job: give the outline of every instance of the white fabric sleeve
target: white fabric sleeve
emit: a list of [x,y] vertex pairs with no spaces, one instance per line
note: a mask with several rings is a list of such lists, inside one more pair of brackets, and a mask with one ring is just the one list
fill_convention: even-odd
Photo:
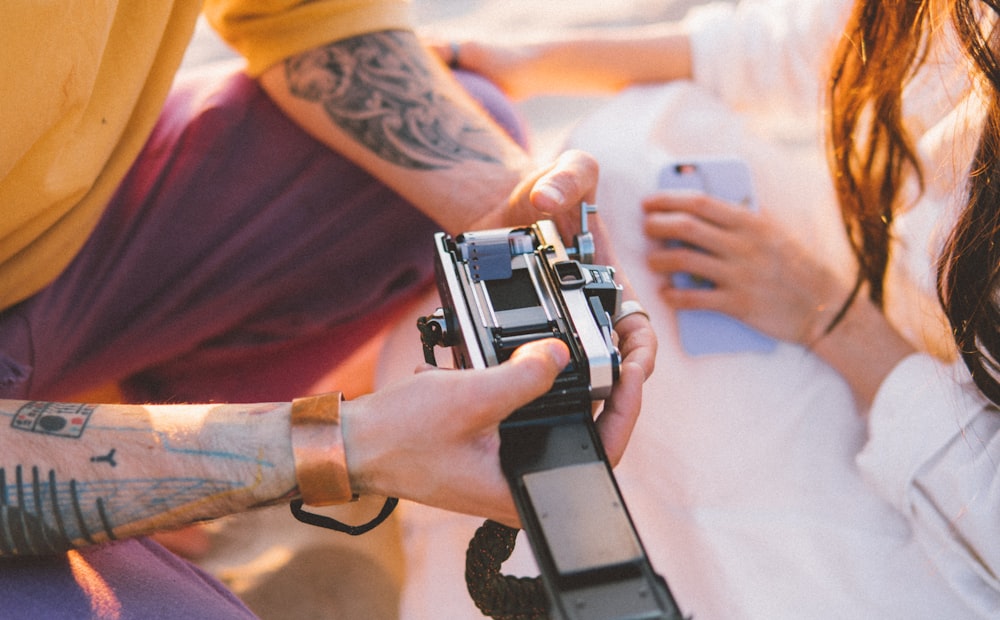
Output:
[[847,19],[851,3],[845,0],[745,0],[736,4],[712,3],[691,8],[682,23],[690,38],[694,81],[710,90],[732,106],[739,108],[773,110],[776,105],[798,114],[815,114],[821,104],[830,55]]
[[1000,416],[1000,412],[979,393],[962,363],[946,366],[927,355],[915,354],[902,361],[883,382],[869,414],[869,441],[858,457],[858,465],[867,482],[904,515],[911,527],[913,536],[932,562],[935,570],[974,610],[986,617],[1000,617]]

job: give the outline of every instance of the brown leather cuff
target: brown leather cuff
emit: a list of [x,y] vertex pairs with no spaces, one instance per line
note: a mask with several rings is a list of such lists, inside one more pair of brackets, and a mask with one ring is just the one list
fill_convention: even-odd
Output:
[[345,503],[357,499],[357,495],[352,492],[347,467],[340,417],[340,409],[343,396],[339,391],[327,394],[301,398],[292,401],[291,412],[291,435],[296,477],[300,494],[304,504],[312,506],[322,506]]

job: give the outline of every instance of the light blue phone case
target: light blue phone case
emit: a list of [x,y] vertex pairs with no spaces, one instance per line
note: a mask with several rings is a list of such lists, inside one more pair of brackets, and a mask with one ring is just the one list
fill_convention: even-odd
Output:
[[[688,354],[696,356],[700,355],[745,352],[767,353],[774,350],[777,343],[774,339],[759,332],[740,321],[722,313],[706,310],[678,310],[676,314],[679,338],[682,346]],[[731,158],[697,159],[679,161],[668,164],[661,169],[658,184],[661,189],[683,189],[700,191],[727,201],[744,204],[749,208],[757,210],[749,168],[742,160]],[[672,285],[679,288],[712,287],[713,283],[684,273],[677,273],[672,276]]]

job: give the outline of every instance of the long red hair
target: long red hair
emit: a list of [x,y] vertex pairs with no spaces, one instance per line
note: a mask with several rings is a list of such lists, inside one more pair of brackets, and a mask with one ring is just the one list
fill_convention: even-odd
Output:
[[[914,178],[922,184],[922,174],[914,145],[903,124],[902,99],[904,88],[926,59],[933,19],[930,0],[861,1],[856,3],[847,28],[834,54],[829,87],[829,156],[844,222],[859,268],[855,294],[866,284],[872,301],[882,306],[894,215],[900,207],[900,189],[905,179]],[[976,73],[973,77],[986,95],[988,111],[968,178],[967,201],[938,264],[938,294],[949,321],[958,350],[980,390],[995,403],[1000,403],[1000,308],[1000,104],[1000,62],[997,57],[1000,41],[996,26],[1000,9],[995,1],[951,0],[949,4],[951,21]]]

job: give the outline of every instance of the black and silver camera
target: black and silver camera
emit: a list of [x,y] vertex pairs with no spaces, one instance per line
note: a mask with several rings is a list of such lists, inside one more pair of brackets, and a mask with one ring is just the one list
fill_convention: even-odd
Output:
[[527,227],[467,232],[454,237],[441,232],[435,236],[437,281],[442,307],[418,321],[426,361],[436,364],[435,346],[450,347],[457,368],[484,368],[503,363],[520,344],[549,337],[562,339],[571,351],[571,360],[548,393],[515,412],[501,424],[501,461],[548,594],[550,617],[577,620],[667,619],[681,617],[664,580],[655,573],[641,544],[596,431],[592,413],[594,402],[607,398],[617,378],[621,357],[612,337],[612,318],[619,310],[622,290],[612,267],[592,264],[594,253],[593,237],[587,229],[587,215],[594,210],[585,204],[581,208],[582,227],[572,247],[565,247],[553,222],[544,220]]
[[435,314],[420,321],[424,333],[425,357],[433,356],[433,345],[452,347],[456,366],[462,368],[483,368],[504,362],[517,347],[527,342],[548,337],[560,338],[570,347],[573,361],[557,382],[557,387],[588,401],[604,399],[609,393],[619,371],[620,355],[612,340],[611,318],[620,306],[621,288],[615,281],[613,267],[589,264],[593,256],[581,256],[580,248],[564,248],[553,222],[545,220],[528,227],[467,232],[454,239],[444,233],[436,234],[438,286],[443,305]]

